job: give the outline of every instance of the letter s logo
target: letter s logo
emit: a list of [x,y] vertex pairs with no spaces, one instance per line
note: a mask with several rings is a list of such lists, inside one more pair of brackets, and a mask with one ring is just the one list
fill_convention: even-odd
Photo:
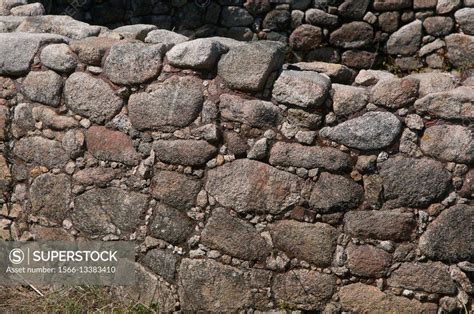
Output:
[[16,265],[22,263],[24,259],[24,252],[20,249],[16,248],[16,249],[11,250],[9,254],[9,258],[10,262]]

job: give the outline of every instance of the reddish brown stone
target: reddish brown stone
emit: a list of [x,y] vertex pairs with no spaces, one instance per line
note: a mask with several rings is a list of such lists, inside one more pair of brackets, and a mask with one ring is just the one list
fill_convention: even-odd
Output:
[[348,261],[348,266],[352,274],[365,277],[380,277],[385,275],[387,271],[391,264],[391,255],[383,250],[374,247],[370,245],[362,245],[358,246],[350,244],[347,249]]
[[140,157],[133,146],[132,140],[125,134],[121,132],[108,129],[102,126],[92,126],[86,133],[86,142],[88,150],[97,158],[101,160],[114,161],[123,163],[129,165],[137,165]]
[[289,41],[290,46],[294,49],[299,50],[308,51],[313,49],[317,47],[321,42],[323,38],[323,34],[322,33],[321,28],[311,25],[306,24],[300,26],[294,30],[290,36]]

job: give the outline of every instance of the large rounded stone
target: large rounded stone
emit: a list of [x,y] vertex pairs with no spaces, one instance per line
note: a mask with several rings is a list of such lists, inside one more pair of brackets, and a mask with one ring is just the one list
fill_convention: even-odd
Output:
[[82,72],[78,72],[72,74],[67,80],[65,84],[64,93],[66,104],[70,110],[88,118],[93,122],[101,124],[111,119],[116,114],[119,112],[123,104],[122,99],[116,95],[110,85],[104,81]]
[[30,100],[52,106],[57,107],[60,102],[63,83],[61,76],[57,74],[53,71],[31,71],[26,77],[23,81],[23,92]]
[[391,254],[390,254],[383,250],[370,245],[357,245],[349,244],[347,251],[347,265],[351,273],[358,276],[367,277],[380,277],[385,276],[391,265],[392,259]]
[[66,216],[71,198],[70,194],[71,192],[71,185],[69,177],[63,174],[54,175],[49,173],[45,173],[37,177],[33,182],[30,188],[30,198],[32,207],[37,215],[44,216],[58,223],[62,223],[62,221]]
[[40,57],[42,64],[51,69],[60,72],[70,72],[76,68],[77,64],[76,57],[67,44],[54,44],[46,46],[42,49]]
[[203,140],[159,140],[154,143],[153,148],[158,159],[163,162],[172,164],[176,164],[190,166],[202,166],[217,153],[217,148]]
[[457,23],[459,24],[462,31],[466,34],[470,35],[474,35],[474,8],[463,8],[461,9],[456,11],[454,15]]
[[169,171],[158,171],[151,180],[150,193],[161,201],[169,205],[179,209],[186,209],[194,206],[196,197],[201,189],[201,182],[195,178],[177,172]]
[[393,78],[381,80],[372,88],[372,94],[371,99],[374,104],[389,108],[396,109],[410,105],[414,103],[418,95],[419,81],[413,78]]
[[104,64],[104,74],[113,82],[117,84],[130,85],[142,83],[154,78],[160,73],[162,62],[162,56],[164,52],[164,45],[148,45],[141,43],[126,43],[124,44],[115,44],[110,50]]
[[369,100],[369,93],[363,88],[350,86],[346,85],[336,84],[332,84],[331,97],[332,95],[333,107],[334,113],[338,116],[343,117],[347,117],[365,108]]
[[289,38],[289,43],[292,48],[296,50],[308,51],[313,49],[319,45],[323,41],[323,36],[321,28],[311,25],[304,24],[296,28],[291,34]]
[[176,245],[185,242],[193,231],[193,221],[187,216],[185,212],[159,202],[153,209],[153,217],[149,224],[150,234],[155,237]]
[[402,55],[411,55],[415,54],[418,50],[421,44],[422,30],[422,21],[416,20],[402,27],[391,35],[387,42],[387,53],[395,55],[399,54]]
[[457,125],[440,125],[427,128],[420,140],[420,148],[425,154],[443,161],[453,161],[453,162],[469,164],[474,161],[474,143],[471,129],[470,128]]
[[417,112],[423,114],[427,114],[434,117],[451,120],[461,120],[465,119],[469,120],[474,118],[474,92],[473,88],[464,86],[444,92],[440,92],[429,94],[415,102],[414,106]]
[[388,112],[369,112],[360,117],[349,120],[334,127],[326,127],[320,130],[320,135],[331,140],[356,149],[367,150],[380,149],[389,146],[397,137],[401,131],[401,123],[396,116]]
[[215,66],[221,55],[229,50],[229,49],[217,41],[210,39],[195,39],[195,40],[183,42],[176,45],[170,50],[167,52],[166,56],[170,64],[177,67],[205,70],[212,70]]
[[202,81],[194,77],[189,76],[181,77],[175,76],[162,83],[152,85],[152,91],[139,93],[131,95],[128,102],[129,116],[131,122],[134,127],[139,130],[163,130],[172,132],[177,129],[187,126],[196,119],[201,110],[203,102]]
[[451,177],[449,173],[440,162],[428,158],[416,159],[397,156],[379,164],[379,172],[383,180],[384,193],[385,199],[385,205],[392,208],[404,206],[415,207],[427,207],[431,202],[441,199],[446,192],[449,186]]
[[350,49],[356,48],[360,48],[368,46],[372,43],[373,37],[373,30],[371,26],[365,22],[361,22],[357,21],[344,24],[339,28],[330,34],[329,42],[333,45],[343,48]]
[[472,36],[460,33],[455,33],[457,34],[452,34],[445,37],[446,47],[447,49],[446,56],[449,61],[453,66],[462,68],[466,67],[470,67],[474,62],[474,36]]
[[63,168],[69,160],[69,156],[68,155],[59,142],[43,138],[38,136],[32,137],[25,137],[16,142],[12,152],[22,160],[37,165],[42,165],[48,168]]

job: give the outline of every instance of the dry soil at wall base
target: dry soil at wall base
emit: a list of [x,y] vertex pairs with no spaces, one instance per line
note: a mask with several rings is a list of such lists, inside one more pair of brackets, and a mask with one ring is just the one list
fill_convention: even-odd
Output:
[[[72,287],[51,291],[51,287],[37,287],[47,296],[35,297],[31,289],[21,287],[1,290],[0,307],[7,312],[29,311],[33,306],[43,312],[60,312],[76,307],[84,311],[118,309],[134,312],[277,310],[323,311],[327,313],[355,312],[422,313],[472,311],[472,216],[474,143],[471,124],[474,117],[474,80],[469,71],[427,71],[400,77],[382,70],[355,70],[340,64],[316,61],[285,63],[286,45],[273,41],[243,42],[221,37],[194,39],[141,24],[113,31],[57,16],[24,17],[13,15],[0,18],[7,32],[0,34],[0,188],[1,204],[0,237],[4,240],[125,240],[136,244],[136,285],[131,287]],[[362,10],[349,1],[331,4],[327,9],[311,8],[303,1],[278,8],[264,2],[245,1],[245,6],[221,10],[235,26],[234,14],[265,15],[264,25],[278,28],[289,9],[311,14],[310,21],[323,21],[330,41],[353,51],[375,42],[364,37],[376,23],[358,21],[370,10],[379,22],[384,13],[412,12],[421,21],[420,11],[432,11],[441,16],[462,19],[470,2],[453,6],[449,1],[375,1]],[[460,21],[443,40],[450,62],[472,62],[469,47],[472,37]],[[403,32],[421,29],[423,43],[425,25],[405,19],[408,24],[391,33],[398,47],[408,41]],[[13,14],[22,2],[2,1],[0,8]],[[350,22],[360,32],[354,37],[344,30]],[[13,301],[13,296],[22,298],[22,304]],[[449,40],[459,46],[451,51]]]

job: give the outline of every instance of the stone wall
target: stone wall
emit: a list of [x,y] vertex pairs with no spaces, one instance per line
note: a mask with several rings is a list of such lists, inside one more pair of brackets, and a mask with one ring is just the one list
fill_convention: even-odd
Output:
[[[92,24],[104,25],[113,28],[127,24],[148,24],[167,29],[172,29],[192,38],[200,37],[221,36],[247,41],[263,39],[276,40],[289,44],[291,61],[321,61],[339,63],[358,69],[385,68],[394,71],[408,72],[426,67],[441,69],[463,69],[472,67],[474,56],[474,2],[470,0],[287,0],[194,0],[165,1],[145,0],[70,1],[60,0],[44,0],[49,10],[56,14],[67,14]],[[12,6],[26,3],[26,0],[2,0],[5,14],[11,9],[12,15],[37,15],[42,11],[37,8],[38,2],[26,8]]]
[[[50,17],[50,25],[10,18],[10,25],[25,31],[39,28],[62,35],[19,32],[0,34],[0,136],[1,238],[26,240],[121,239],[136,242],[138,288],[116,290],[119,294],[157,305],[160,311],[183,310],[224,311],[286,309],[394,313],[436,313],[437,308],[451,312],[465,308],[472,310],[472,263],[473,171],[474,149],[471,125],[474,114],[474,79],[445,72],[420,73],[400,78],[386,71],[363,70],[358,73],[342,65],[319,62],[284,63],[284,46],[271,40],[246,43],[219,37],[192,40],[165,30],[143,31],[144,25],[111,32],[63,17]],[[105,37],[87,37],[101,33]]]

